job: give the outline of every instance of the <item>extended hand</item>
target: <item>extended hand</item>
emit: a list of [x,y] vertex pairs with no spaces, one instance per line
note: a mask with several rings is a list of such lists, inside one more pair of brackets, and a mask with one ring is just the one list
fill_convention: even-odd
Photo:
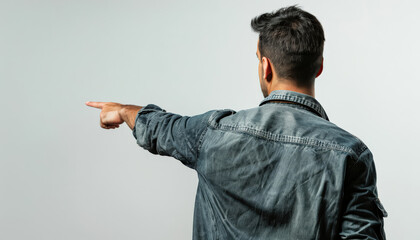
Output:
[[124,121],[120,115],[120,112],[123,106],[122,104],[111,102],[86,102],[86,105],[92,107],[97,108],[102,110],[100,114],[100,126],[103,128],[107,129],[111,129],[118,128],[120,124],[124,123]]
[[142,107],[134,105],[125,105],[117,103],[111,102],[86,102],[86,105],[92,107],[97,108],[102,110],[100,114],[100,127],[107,129],[113,129],[118,128],[120,124],[126,122],[129,127],[133,129],[135,123],[135,119],[138,112]]

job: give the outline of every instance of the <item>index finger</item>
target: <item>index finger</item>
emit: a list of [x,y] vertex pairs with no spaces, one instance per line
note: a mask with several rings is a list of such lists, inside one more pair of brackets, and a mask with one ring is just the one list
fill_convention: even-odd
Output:
[[103,107],[105,103],[103,102],[91,102],[89,101],[85,103],[86,105],[92,107],[102,109],[102,107]]

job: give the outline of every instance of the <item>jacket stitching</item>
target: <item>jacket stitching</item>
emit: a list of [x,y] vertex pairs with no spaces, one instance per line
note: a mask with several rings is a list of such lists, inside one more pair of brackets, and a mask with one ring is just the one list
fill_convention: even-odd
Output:
[[300,144],[304,145],[320,147],[324,149],[344,151],[345,152],[357,155],[355,151],[351,148],[334,143],[326,142],[315,139],[284,135],[274,134],[273,133],[244,126],[227,125],[225,124],[222,125],[218,123],[210,122],[210,126],[217,129],[231,131],[236,131],[264,138],[268,140],[279,142],[284,142]]

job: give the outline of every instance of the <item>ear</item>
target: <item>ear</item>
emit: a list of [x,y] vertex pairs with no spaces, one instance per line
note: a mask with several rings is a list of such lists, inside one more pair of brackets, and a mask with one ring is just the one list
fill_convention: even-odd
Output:
[[272,79],[273,74],[272,69],[271,61],[266,57],[262,57],[263,76],[263,77],[266,81],[270,82]]
[[316,76],[316,78],[321,75],[321,74],[323,71],[323,64],[324,58],[322,58],[322,60],[320,68]]

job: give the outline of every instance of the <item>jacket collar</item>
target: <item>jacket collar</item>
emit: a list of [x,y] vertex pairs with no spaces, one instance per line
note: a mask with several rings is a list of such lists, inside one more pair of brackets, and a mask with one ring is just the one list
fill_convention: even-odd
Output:
[[321,117],[327,120],[329,120],[327,115],[325,111],[321,105],[316,99],[311,96],[305,94],[287,90],[275,90],[270,93],[270,95],[265,98],[259,105],[260,106],[274,100],[282,100],[291,102],[299,104],[307,108]]

